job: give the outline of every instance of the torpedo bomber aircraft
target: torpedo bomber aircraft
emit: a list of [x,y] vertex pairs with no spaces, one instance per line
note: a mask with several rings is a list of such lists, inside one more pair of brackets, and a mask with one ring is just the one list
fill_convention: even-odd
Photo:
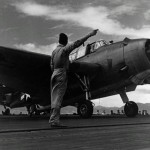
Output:
[[[119,94],[125,104],[124,109],[126,116],[131,117],[135,117],[138,113],[138,107],[136,103],[128,99],[126,92],[133,91],[136,89],[137,85],[150,84],[150,39],[133,39],[125,38],[124,40],[119,42],[113,43],[114,42],[109,43],[103,40],[100,40],[89,44],[79,49],[74,50],[70,55],[70,66],[68,76],[69,77],[67,90],[63,102],[62,107],[68,106],[68,105],[77,107],[77,111],[80,116],[84,118],[92,117],[93,112],[93,105],[91,100],[95,99],[109,96]],[[43,106],[42,110],[50,110],[50,80],[52,73],[50,66],[50,61],[51,57],[48,55],[36,53],[15,49],[4,47],[0,47],[0,84],[5,85],[6,87],[14,89],[14,90],[29,94],[31,98],[25,101],[15,100],[15,106],[11,107],[19,107],[26,106],[28,110],[41,111],[37,106]],[[6,107],[10,107],[12,105],[6,102],[4,103],[0,102]]]

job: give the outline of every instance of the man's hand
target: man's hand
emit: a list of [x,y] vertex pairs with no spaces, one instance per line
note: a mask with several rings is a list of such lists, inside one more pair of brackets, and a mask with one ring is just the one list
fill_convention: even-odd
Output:
[[93,30],[90,34],[92,36],[96,35],[98,30],[100,29],[95,29],[97,30]]

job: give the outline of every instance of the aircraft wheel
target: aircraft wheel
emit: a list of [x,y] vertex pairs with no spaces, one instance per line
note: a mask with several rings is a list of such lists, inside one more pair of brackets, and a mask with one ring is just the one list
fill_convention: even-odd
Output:
[[5,113],[7,114],[5,115],[10,115],[10,109],[6,109]]
[[92,116],[93,112],[93,107],[92,102],[88,101],[84,101],[83,103],[79,103],[78,107],[77,108],[77,113],[83,118],[90,118]]
[[10,115],[10,109],[8,108],[6,109],[4,110],[6,111],[2,111],[2,114],[5,115]]
[[30,107],[29,105],[28,113],[31,118],[32,114],[36,111],[36,106],[35,105],[31,105]]
[[39,116],[40,114],[41,113],[36,110],[35,112],[36,113],[34,114]]
[[135,117],[138,113],[138,107],[136,103],[132,101],[130,101],[126,103],[124,107],[124,111],[127,117]]

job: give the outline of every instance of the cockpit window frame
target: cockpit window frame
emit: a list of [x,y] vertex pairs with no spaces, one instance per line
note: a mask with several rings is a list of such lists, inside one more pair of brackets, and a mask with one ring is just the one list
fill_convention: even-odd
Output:
[[[105,47],[103,46],[111,45],[109,43],[104,40],[98,40],[100,41],[96,41],[90,44],[89,44],[86,46],[81,47],[76,49],[72,52],[71,53],[69,57],[69,58],[71,62],[83,57],[87,55],[97,51],[100,47]],[[96,43],[98,45],[99,43],[99,46],[96,47]],[[83,54],[79,52],[83,51]]]

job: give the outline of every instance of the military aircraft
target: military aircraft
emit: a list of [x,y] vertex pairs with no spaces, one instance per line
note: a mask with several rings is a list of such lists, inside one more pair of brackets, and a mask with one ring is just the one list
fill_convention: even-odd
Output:
[[[119,94],[125,104],[124,111],[127,117],[135,117],[138,113],[138,107],[136,103],[128,99],[126,92],[133,91],[135,90],[137,85],[148,84],[150,83],[150,39],[132,39],[126,38],[122,41],[113,43],[114,42],[107,42],[103,40],[99,40],[95,42],[91,43],[84,47],[79,49],[74,50],[70,55],[70,66],[68,74],[69,79],[68,82],[68,87],[63,102],[62,107],[68,106],[68,105],[77,107],[77,111],[80,116],[84,118],[92,117],[93,111],[93,105],[91,100],[94,99],[105,97],[117,94]],[[15,49],[4,47],[0,47],[0,83],[5,86],[24,93],[28,93],[31,98],[24,102],[22,105],[27,106],[29,110],[33,107],[36,112],[38,109],[37,105],[43,106],[42,110],[50,110],[50,80],[52,72],[50,68],[50,61],[51,57],[48,55],[41,54]],[[20,102],[18,99],[18,107]]]

